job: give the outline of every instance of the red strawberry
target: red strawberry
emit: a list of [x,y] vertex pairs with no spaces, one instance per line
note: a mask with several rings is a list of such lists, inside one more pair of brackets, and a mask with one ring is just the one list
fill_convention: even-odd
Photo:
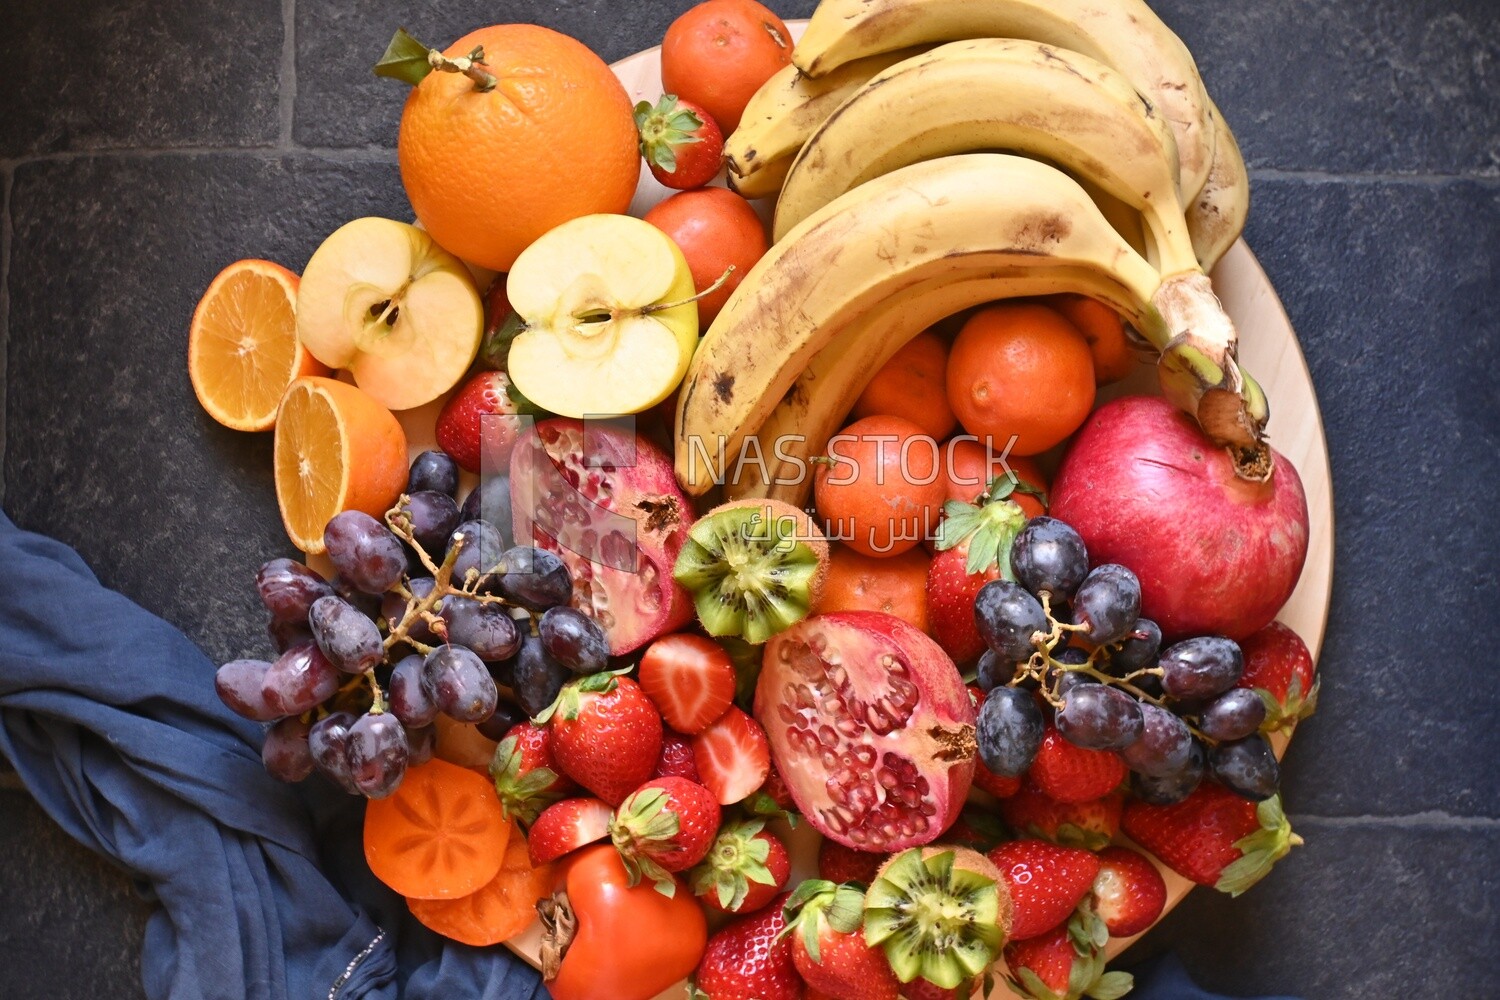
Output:
[[971,980],[953,988],[943,988],[935,985],[921,977],[901,986],[903,1000],[971,1000],[977,984]]
[[1164,807],[1133,800],[1127,805],[1122,824],[1125,833],[1174,871],[1195,882],[1237,896],[1259,881],[1292,847],[1302,844],[1302,838],[1292,832],[1277,795],[1256,805],[1221,786],[1204,781],[1185,801]]
[[962,846],[984,853],[1012,837],[1011,832],[999,818],[984,808],[972,805],[964,808],[960,815],[943,835],[938,839],[940,843]]
[[790,873],[790,859],[785,844],[765,829],[765,820],[755,819],[724,825],[704,859],[692,872],[689,880],[695,894],[711,909],[737,914],[749,913],[766,905],[784,888]]
[[[989,770],[982,760],[977,759],[972,784],[999,799],[1005,799],[1015,795],[1021,785],[1021,779],[1017,777],[1008,777],[999,775]],[[977,710],[983,706],[986,698],[986,693],[975,684],[970,684],[968,689]]]
[[817,867],[819,878],[835,883],[857,882],[868,886],[873,882],[877,871],[885,859],[884,855],[860,851],[841,844],[824,837],[819,848]]
[[783,933],[785,925],[784,896],[761,912],[730,923],[711,936],[694,976],[694,1000],[803,1000],[803,986],[792,959],[791,942]]
[[658,182],[670,188],[684,190],[704,186],[716,176],[721,166],[724,138],[720,126],[706,110],[696,103],[669,94],[663,96],[654,107],[644,100],[634,108],[635,123],[640,136],[640,148],[652,174]]
[[1270,732],[1289,727],[1312,714],[1316,707],[1320,684],[1310,652],[1296,632],[1279,622],[1273,622],[1241,643],[1244,659],[1244,671],[1236,686],[1254,690],[1266,705],[1267,713],[1260,729]]
[[624,861],[631,886],[645,876],[655,882],[658,890],[668,896],[674,895],[676,883],[671,873],[684,871],[701,861],[713,843],[720,819],[720,808],[710,792],[700,784],[676,776],[650,780],[624,799],[610,824],[610,834]]
[[1008,944],[1003,952],[1009,973],[1007,982],[1019,996],[1041,1000],[1078,1000],[1085,996],[1101,1000],[1116,1000],[1133,989],[1133,978],[1127,973],[1105,971],[1103,947],[1108,938],[1102,922],[1084,906],[1073,919],[1040,936]]
[[1126,777],[1126,766],[1114,752],[1086,749],[1072,744],[1049,723],[1036,757],[1026,776],[1037,789],[1055,801],[1065,803],[1084,802],[1100,798],[1117,788]]
[[1015,502],[1001,497],[979,506],[951,500],[944,504],[944,518],[939,527],[935,555],[929,567],[927,584],[929,633],[957,664],[972,661],[982,653],[986,645],[977,630],[974,611],[975,598],[984,584],[1009,572],[1009,553],[1013,540],[1026,521],[1026,514]]
[[736,671],[728,653],[715,641],[701,636],[680,633],[661,637],[651,644],[641,658],[638,676],[641,687],[658,709],[668,725],[679,732],[690,735],[700,733],[724,714],[733,702],[736,686]]
[[676,732],[664,731],[661,752],[652,777],[681,777],[701,784],[701,779],[698,773],[691,743],[687,738]]
[[770,762],[769,744],[765,732],[757,722],[739,708],[731,706],[719,719],[693,739],[695,761],[704,784],[715,794],[721,805],[735,804],[750,795],[763,784],[769,772]]
[[863,893],[851,886],[837,886],[831,882],[815,879],[802,882],[786,904],[793,961],[807,985],[837,1000],[898,1000],[900,985],[882,950],[866,944],[863,932]]
[[797,808],[788,788],[773,763],[770,768],[765,782],[759,792],[764,794],[784,812],[795,812]]
[[556,802],[542,811],[528,833],[528,843],[531,861],[534,866],[542,865],[577,849],[605,838],[609,832],[611,809],[606,803],[594,798],[572,798]]
[[1093,884],[1094,910],[1107,926],[1110,937],[1127,937],[1143,932],[1155,922],[1165,906],[1166,888],[1164,880],[1154,864],[1142,854],[1122,846],[1110,846],[1099,852],[1100,870]]
[[[493,469],[507,470],[510,457],[521,430],[518,406],[512,397],[509,376],[499,371],[484,371],[475,375],[452,395],[442,409],[436,423],[435,434],[438,445],[464,469],[478,473],[484,463]],[[489,415],[502,415],[497,419],[483,420]]]
[[1014,916],[1010,939],[1016,942],[1043,934],[1063,923],[1089,891],[1099,870],[1099,860],[1089,851],[1055,845],[1041,839],[1024,839],[1001,844],[986,855],[1000,870],[1009,887],[1014,907]]
[[1007,823],[1020,834],[1044,839],[1067,846],[1098,850],[1108,845],[1119,831],[1124,802],[1124,792],[1118,790],[1098,799],[1080,803],[1058,803],[1030,785],[1022,788],[1016,796],[1000,803],[1000,813]]
[[660,717],[637,683],[628,678],[605,673],[588,676],[565,686],[554,704],[536,720],[551,725],[554,758],[564,773],[607,802],[615,806],[650,777],[660,756],[663,729]]
[[524,824],[533,823],[541,809],[577,790],[576,783],[559,772],[551,750],[551,735],[549,729],[527,721],[515,725],[496,749],[489,771],[506,814]]

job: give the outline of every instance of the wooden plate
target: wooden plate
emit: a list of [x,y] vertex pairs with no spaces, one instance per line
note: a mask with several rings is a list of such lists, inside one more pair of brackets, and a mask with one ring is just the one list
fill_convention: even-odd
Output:
[[[1214,287],[1241,334],[1240,358],[1265,389],[1273,407],[1269,431],[1273,445],[1297,467],[1305,489],[1310,517],[1310,548],[1299,584],[1278,617],[1304,639],[1316,660],[1323,640],[1330,599],[1333,556],[1333,524],[1330,467],[1320,413],[1310,374],[1289,320],[1267,277],[1243,240],[1232,248],[1212,274]],[[655,100],[660,96],[659,49],[653,47],[612,65],[633,100]],[[818,835],[805,823],[786,837],[794,859],[792,881],[815,875]],[[433,429],[440,402],[398,414],[408,434],[413,455],[434,445]],[[640,215],[671,193],[644,170],[630,213]],[[1156,392],[1154,373],[1144,365],[1135,375],[1101,393],[1101,401],[1124,393]],[[533,965],[537,965],[541,930],[536,925],[507,945]],[[1168,885],[1167,912],[1195,886],[1159,864]],[[1137,939],[1110,939],[1108,954],[1112,959]],[[680,984],[661,994],[658,1000],[680,1000],[685,994]],[[1000,982],[990,1000],[1009,1000],[1015,996]],[[787,22],[794,37],[800,37],[806,21]],[[1286,740],[1277,738],[1278,757],[1285,750]],[[759,207],[768,215],[770,200]]]

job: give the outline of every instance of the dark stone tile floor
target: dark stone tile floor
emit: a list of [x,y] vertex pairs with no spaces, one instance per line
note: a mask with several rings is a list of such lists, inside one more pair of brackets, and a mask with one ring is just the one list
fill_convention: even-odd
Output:
[[[1500,780],[1491,766],[1500,714],[1490,635],[1500,623],[1500,544],[1491,502],[1500,480],[1500,107],[1500,19],[1491,0],[1249,0],[1233,4],[1160,0],[1160,13],[1187,40],[1254,167],[1255,206],[1248,235],[1299,329],[1322,402],[1335,471],[1338,563],[1324,669],[1325,700],[1290,756],[1286,798],[1308,844],[1240,901],[1199,891],[1145,940],[1139,954],[1176,949],[1204,985],[1231,993],[1280,992],[1315,998],[1482,995],[1500,976],[1496,870],[1500,868]],[[267,472],[270,440],[226,432],[199,413],[179,363],[185,323],[202,285],[226,262],[256,254],[300,268],[321,236],[352,215],[405,211],[392,151],[401,91],[367,70],[397,23],[437,43],[494,19],[533,20],[578,36],[611,60],[654,43],[684,2],[336,2],[304,0],[148,4],[15,0],[0,9],[0,299],[0,497],[12,518],[76,545],[105,581],[181,627],[217,659],[262,643],[249,577],[262,558],[286,552]],[[19,1000],[141,996],[137,953],[148,910],[124,876],[66,839],[5,774],[0,776],[0,996]],[[771,4],[786,17],[807,15],[812,0]]]

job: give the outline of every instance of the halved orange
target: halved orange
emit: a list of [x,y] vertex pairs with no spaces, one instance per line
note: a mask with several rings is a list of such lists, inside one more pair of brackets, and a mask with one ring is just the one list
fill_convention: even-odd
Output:
[[293,543],[305,553],[318,554],[324,552],[323,530],[329,519],[346,510],[362,510],[378,519],[396,502],[408,481],[407,438],[395,416],[357,387],[324,377],[312,376],[297,378],[286,391],[275,420],[274,477],[284,525]]
[[552,890],[553,870],[552,865],[532,866],[525,835],[517,828],[512,828],[499,874],[475,893],[455,899],[439,900],[410,898],[407,903],[413,915],[428,928],[450,939],[476,947],[483,947],[501,943],[524,931],[536,918],[535,904]]
[[228,428],[245,431],[265,431],[274,426],[281,397],[293,379],[305,375],[326,375],[329,370],[304,349],[296,335],[296,301],[299,279],[296,274],[272,262],[252,259],[237,261],[220,272],[205,291],[193,315],[189,332],[188,371],[196,396],[212,418]]
[[512,831],[491,781],[471,771],[436,759],[408,770],[399,786],[388,798],[371,800],[366,808],[363,836],[366,859],[372,872],[390,888],[411,899],[452,899],[469,895],[485,887],[500,872]]

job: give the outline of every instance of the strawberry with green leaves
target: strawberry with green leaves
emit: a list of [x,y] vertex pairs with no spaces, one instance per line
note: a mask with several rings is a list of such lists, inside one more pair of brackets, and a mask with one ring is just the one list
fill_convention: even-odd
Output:
[[1291,828],[1277,795],[1257,804],[1244,799],[1220,785],[1204,782],[1184,801],[1170,805],[1155,805],[1133,800],[1125,809],[1122,826],[1127,835],[1173,870],[1196,883],[1238,896],[1264,877],[1279,860],[1304,841]]
[[712,936],[694,974],[691,1000],[802,1000],[805,990],[792,958],[791,941],[785,934],[784,895],[759,912],[726,925]]
[[1101,1000],[1118,1000],[1133,988],[1133,978],[1127,973],[1106,971],[1104,953],[1108,935],[1103,921],[1085,904],[1065,923],[1042,935],[1008,944],[1004,953],[1008,972],[1007,981],[1015,993],[1031,1000],[1080,1000],[1085,997]]
[[720,808],[712,794],[700,784],[676,776],[650,780],[624,799],[610,823],[610,837],[621,854],[631,886],[645,878],[654,882],[658,891],[670,897],[675,894],[676,882],[671,873],[685,871],[700,862],[713,843],[720,819]]
[[551,749],[551,734],[548,728],[527,721],[515,725],[497,747],[490,766],[490,773],[506,815],[525,825],[533,824],[542,809],[577,790],[576,784],[558,771]]
[[1289,728],[1315,712],[1320,684],[1310,652],[1297,633],[1279,622],[1273,622],[1241,643],[1245,668],[1236,686],[1253,690],[1259,695],[1267,710],[1261,729],[1267,733]]
[[704,186],[716,176],[721,166],[724,142],[722,130],[712,116],[698,104],[667,93],[654,106],[645,100],[637,104],[634,113],[642,153],[653,176],[666,187],[685,190]]
[[785,886],[790,874],[790,858],[784,843],[766,829],[764,819],[750,819],[723,825],[702,861],[687,877],[694,892],[708,908],[731,914],[746,914],[767,905]]
[[584,677],[564,686],[555,702],[534,721],[551,727],[553,757],[563,773],[611,805],[617,805],[651,776],[659,760],[664,730],[660,715],[635,681],[614,671]]
[[1010,940],[1021,941],[1047,933],[1066,921],[1088,894],[1099,871],[1099,860],[1091,851],[1061,846],[1038,839],[1022,839],[1001,844],[989,852],[987,857],[999,869],[1009,888],[1014,910]]
[[1119,831],[1124,804],[1124,792],[1117,790],[1098,799],[1077,803],[1058,803],[1031,785],[1025,785],[1012,797],[1001,802],[999,808],[1001,816],[1016,832],[1029,837],[1038,837],[1061,845],[1098,851],[1108,845]]
[[807,985],[834,1000],[899,1000],[900,985],[882,950],[868,945],[863,931],[864,893],[852,885],[838,885],[822,879],[810,879],[801,883],[786,903],[787,926],[785,932],[790,938],[794,965]]

